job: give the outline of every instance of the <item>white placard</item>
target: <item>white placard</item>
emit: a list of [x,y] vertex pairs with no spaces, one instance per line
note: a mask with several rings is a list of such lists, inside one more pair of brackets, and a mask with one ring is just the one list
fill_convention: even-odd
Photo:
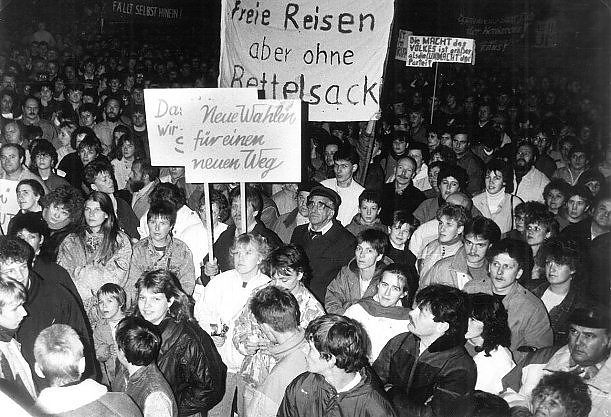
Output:
[[475,65],[475,43],[474,39],[448,37],[428,36],[412,36],[408,36],[408,45],[406,66],[417,67],[431,67],[434,62],[450,62],[470,64]]
[[191,135],[201,127],[201,107],[206,103],[225,101],[237,103],[257,98],[257,91],[250,89],[182,88],[178,89],[145,89],[144,94],[146,107],[146,118],[152,166],[183,166],[190,148]]
[[[248,94],[257,92],[253,89],[245,96],[236,95],[236,89],[148,89],[145,93],[152,165],[171,166],[185,166],[185,180],[192,183],[255,182],[299,182],[301,178],[301,102],[297,100],[260,100]],[[151,127],[156,130],[154,135],[150,131]],[[165,128],[168,133],[160,134]]]

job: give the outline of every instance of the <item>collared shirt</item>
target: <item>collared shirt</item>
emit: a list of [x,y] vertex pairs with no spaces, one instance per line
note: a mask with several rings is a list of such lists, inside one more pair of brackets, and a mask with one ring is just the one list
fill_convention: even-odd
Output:
[[[315,232],[321,232],[322,236],[323,235],[330,230],[333,225],[333,221],[331,220],[321,229]],[[314,232],[314,230],[312,228],[311,223],[308,228],[309,233],[310,232]]]

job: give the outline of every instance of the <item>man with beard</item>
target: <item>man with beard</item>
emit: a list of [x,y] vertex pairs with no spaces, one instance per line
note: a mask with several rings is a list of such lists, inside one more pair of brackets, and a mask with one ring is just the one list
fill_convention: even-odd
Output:
[[538,150],[533,144],[525,143],[518,147],[515,160],[514,167],[515,173],[514,190],[516,190],[515,195],[520,198],[525,202],[532,201],[536,201],[544,203],[543,194],[544,188],[550,181],[547,176],[537,169],[534,165],[538,155]]
[[114,148],[113,132],[116,126],[125,124],[120,120],[121,108],[121,101],[118,97],[110,96],[105,100],[104,109],[105,120],[96,124],[93,129],[96,135],[101,141],[103,149],[103,154],[106,155]]
[[54,143],[58,135],[57,131],[51,122],[40,118],[39,114],[40,106],[39,100],[37,98],[30,96],[25,99],[22,107],[23,117],[22,121],[24,126],[37,126],[41,128],[43,132],[42,138]]
[[138,158],[132,163],[132,167],[128,181],[127,187],[133,194],[131,206],[138,219],[141,219],[148,210],[150,206],[149,195],[158,183],[159,171],[158,167],[151,166],[150,160]]
[[405,210],[411,214],[425,199],[423,192],[418,189],[411,183],[416,173],[416,169],[417,165],[414,159],[408,156],[404,156],[398,160],[395,169],[395,178],[393,182],[385,184],[382,189],[381,214],[382,224],[391,225],[393,212],[400,209]]

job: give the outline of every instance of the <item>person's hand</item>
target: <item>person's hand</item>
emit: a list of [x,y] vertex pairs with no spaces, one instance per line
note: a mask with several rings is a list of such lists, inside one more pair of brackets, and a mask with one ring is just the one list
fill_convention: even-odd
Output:
[[226,340],[226,337],[224,336],[211,336],[216,347],[219,348],[223,346]]
[[204,273],[208,276],[211,277],[217,275],[219,272],[219,270],[216,258],[214,258],[212,262],[209,261],[205,263],[204,269]]

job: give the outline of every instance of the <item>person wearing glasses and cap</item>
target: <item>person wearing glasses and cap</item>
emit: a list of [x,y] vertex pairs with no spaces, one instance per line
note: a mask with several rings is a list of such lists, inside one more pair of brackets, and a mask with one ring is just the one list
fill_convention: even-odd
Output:
[[335,219],[341,200],[340,196],[330,188],[321,186],[312,188],[307,203],[309,223],[297,226],[293,232],[291,239],[291,243],[301,246],[306,253],[309,260],[312,273],[309,288],[319,301],[324,301],[327,286],[335,278],[342,267],[348,263],[353,256],[356,245],[356,238],[342,226],[340,222]]
[[588,386],[592,402],[590,417],[607,416],[611,406],[611,398],[609,394],[611,385],[611,324],[608,305],[591,305],[586,307],[575,309],[569,317],[569,334],[568,343],[561,348],[553,347],[538,350],[530,354],[509,373],[503,379],[503,384],[506,389],[501,395],[512,407],[529,407],[528,403],[533,394],[533,390],[543,377],[558,372],[568,372],[578,375]]

